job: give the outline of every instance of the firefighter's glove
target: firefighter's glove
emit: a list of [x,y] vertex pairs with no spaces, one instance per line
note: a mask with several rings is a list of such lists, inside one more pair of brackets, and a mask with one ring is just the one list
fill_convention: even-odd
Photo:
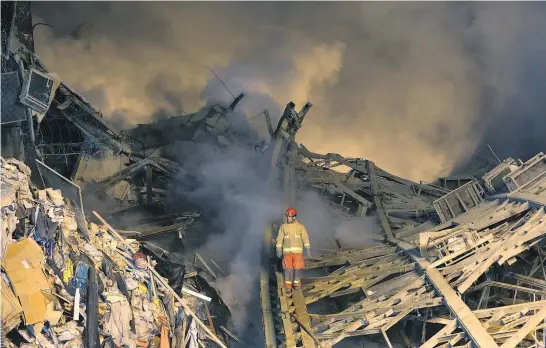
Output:
[[305,256],[310,257],[311,255],[311,253],[310,248],[305,248]]
[[281,258],[282,256],[282,251],[281,250],[277,250],[276,253],[278,258]]

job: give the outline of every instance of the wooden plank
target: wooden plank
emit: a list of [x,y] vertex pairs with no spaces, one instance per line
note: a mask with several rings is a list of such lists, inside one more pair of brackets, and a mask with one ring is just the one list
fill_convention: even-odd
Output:
[[546,307],[544,307],[535,315],[520,329],[513,335],[503,344],[502,344],[500,348],[514,348],[530,333],[546,318]]
[[207,317],[208,322],[210,330],[212,331],[212,333],[216,335],[216,333],[213,320],[212,319],[208,305],[205,305],[205,306]]
[[500,312],[497,312],[489,319],[482,325],[487,329],[495,322],[500,320],[505,314],[503,311],[498,311]]
[[414,310],[414,309],[413,305],[412,307],[406,309],[397,314],[396,316],[391,319],[390,320],[387,324],[382,327],[382,330],[386,331],[389,329],[401,320],[407,315]]
[[474,291],[488,286],[492,286],[506,289],[515,290],[519,292],[522,292],[540,295],[546,295],[546,291],[524,287],[512,284],[505,283],[494,281],[487,281],[485,282],[480,284],[468,290],[470,293],[470,290]]
[[451,320],[451,321],[421,346],[420,348],[432,348],[436,345],[440,343],[440,339],[444,336],[451,334],[457,327],[457,321],[455,320]]
[[382,328],[381,331],[382,334],[389,348],[393,348],[393,347],[387,335],[386,330]]
[[[301,290],[292,290],[292,297],[294,301],[296,315],[306,328],[310,328],[310,321],[304,298]],[[315,343],[312,337],[306,332],[302,328],[302,337],[303,343],[305,348],[310,347],[316,347]]]
[[427,323],[441,324],[446,325],[451,321],[450,319],[438,317],[439,318],[432,318],[427,320],[426,319]]
[[426,274],[427,278],[434,286],[440,295],[444,297],[444,301],[450,310],[457,318],[461,326],[475,344],[481,347],[489,347],[494,348],[498,346],[493,339],[485,329],[477,318],[449,284],[448,284],[439,271],[434,268],[428,268],[430,263],[422,257],[418,256],[414,247],[407,243],[397,240],[397,244],[411,256],[420,266]]
[[385,212],[382,203],[380,193],[381,195],[381,189],[380,189],[377,175],[374,163],[371,161],[367,161],[367,167],[371,183],[371,188],[372,194],[380,219],[381,224],[386,235],[388,239],[394,239],[394,235],[392,231]]
[[454,347],[455,343],[456,345],[458,341],[459,341],[465,337],[465,333],[458,333],[447,343],[448,347]]
[[291,321],[290,319],[288,302],[286,296],[283,286],[284,279],[280,272],[275,272],[276,277],[277,281],[277,292],[279,300],[281,307],[281,318],[283,325],[284,333],[286,341],[286,347],[296,347],[296,341],[295,339]]

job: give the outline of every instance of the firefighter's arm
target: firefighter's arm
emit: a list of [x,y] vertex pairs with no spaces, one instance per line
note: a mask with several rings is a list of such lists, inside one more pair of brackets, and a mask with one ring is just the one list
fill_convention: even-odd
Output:
[[309,238],[308,233],[305,227],[302,224],[302,231],[301,236],[303,244],[305,251],[306,256],[310,256],[310,242]]
[[278,235],[276,241],[276,253],[279,258],[282,256],[282,251],[284,236],[284,230],[282,224],[281,227],[279,229]]

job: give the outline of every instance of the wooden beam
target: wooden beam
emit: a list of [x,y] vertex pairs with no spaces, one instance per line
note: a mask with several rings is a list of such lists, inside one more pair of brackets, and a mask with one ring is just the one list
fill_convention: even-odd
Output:
[[380,221],[387,238],[393,240],[394,236],[384,209],[381,200],[381,190],[379,185],[378,178],[375,167],[374,163],[371,161],[367,161],[367,167],[371,183],[371,188],[372,194],[380,219]]
[[542,290],[519,286],[517,285],[505,283],[494,281],[486,281],[474,287],[471,288],[466,292],[475,291],[485,287],[492,287],[490,286],[496,287],[528,293],[535,294],[546,295],[546,291]]
[[382,334],[389,348],[393,348],[393,347],[387,335],[386,330],[382,328],[381,331]]
[[209,308],[209,306],[205,304],[205,306],[207,317],[208,322],[210,330],[212,331],[212,333],[216,335],[216,333],[213,320],[212,319]]
[[293,290],[292,295],[294,302],[297,319],[296,319],[299,323],[303,330],[302,335],[303,342],[305,347],[315,347],[314,341],[316,340],[309,328],[310,326],[310,321],[305,301],[301,290]]
[[440,338],[447,335],[451,334],[457,327],[457,321],[455,320],[451,320],[448,324],[422,345],[421,344],[421,348],[432,348],[436,345],[440,343]]
[[546,318],[546,307],[544,307],[535,315],[520,329],[503,344],[500,348],[514,348],[530,333]]
[[286,342],[286,347],[295,347],[296,343],[289,314],[289,308],[285,290],[283,287],[284,281],[282,274],[279,272],[275,272],[276,277],[277,281],[277,292],[280,304],[281,314],[280,314],[284,331]]
[[414,247],[408,243],[397,241],[399,247],[406,251],[406,254],[412,257],[418,264],[426,274],[427,279],[431,282],[440,295],[444,297],[444,301],[450,310],[457,318],[461,326],[475,344],[480,347],[494,348],[498,346],[490,335],[485,329],[481,323],[459,296],[447,282],[436,268],[427,268],[430,264],[428,261],[418,255],[418,253]]

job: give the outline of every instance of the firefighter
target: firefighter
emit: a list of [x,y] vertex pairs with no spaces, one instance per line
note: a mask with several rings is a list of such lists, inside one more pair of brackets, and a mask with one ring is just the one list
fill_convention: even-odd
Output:
[[301,287],[300,275],[304,267],[304,261],[303,254],[305,250],[305,256],[310,256],[310,244],[308,234],[306,228],[296,220],[297,211],[293,208],[288,208],[285,213],[286,217],[286,223],[282,224],[279,230],[276,242],[276,249],[277,257],[282,258],[282,264],[284,272],[284,277],[285,281],[284,286],[289,292],[293,287],[297,290]]

